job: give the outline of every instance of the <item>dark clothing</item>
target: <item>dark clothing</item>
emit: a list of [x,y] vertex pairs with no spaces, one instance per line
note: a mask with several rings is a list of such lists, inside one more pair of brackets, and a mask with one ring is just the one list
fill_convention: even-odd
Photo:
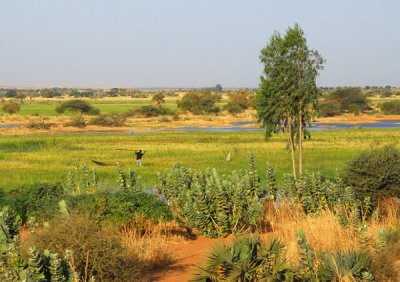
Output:
[[144,153],[140,151],[136,151],[135,153],[136,157],[137,160],[141,160],[144,154]]

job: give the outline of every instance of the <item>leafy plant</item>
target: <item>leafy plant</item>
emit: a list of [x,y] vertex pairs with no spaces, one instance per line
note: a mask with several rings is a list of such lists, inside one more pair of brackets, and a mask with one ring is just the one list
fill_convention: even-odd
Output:
[[230,175],[224,175],[220,176],[215,169],[211,170],[209,169],[204,172],[196,172],[179,165],[175,166],[168,175],[159,174],[160,184],[155,187],[160,196],[166,198],[173,213],[176,219],[189,230],[195,228],[201,231],[205,235],[211,237],[217,237],[224,236],[228,234],[241,232],[250,229],[255,229],[257,225],[257,221],[262,211],[262,199],[266,193],[266,189],[261,187],[259,178],[254,163],[254,157],[250,154],[249,163],[249,169],[245,172],[234,172]]
[[275,240],[265,243],[260,238],[254,237],[244,237],[234,240],[232,244],[226,245],[221,243],[215,245],[211,252],[205,265],[198,268],[196,273],[191,281],[282,281],[293,281],[293,271],[287,261],[285,254],[285,247],[282,242]]

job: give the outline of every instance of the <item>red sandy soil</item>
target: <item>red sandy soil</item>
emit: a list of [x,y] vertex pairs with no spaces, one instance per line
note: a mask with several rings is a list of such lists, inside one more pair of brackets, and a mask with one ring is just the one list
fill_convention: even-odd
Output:
[[176,261],[170,265],[154,270],[144,279],[150,281],[174,282],[178,281],[181,282],[188,281],[192,276],[195,270],[196,266],[200,265],[205,262],[213,244],[217,242],[227,242],[230,238],[223,238],[213,239],[205,237],[197,237],[196,239],[183,242],[175,243],[170,243],[170,250],[176,257]]

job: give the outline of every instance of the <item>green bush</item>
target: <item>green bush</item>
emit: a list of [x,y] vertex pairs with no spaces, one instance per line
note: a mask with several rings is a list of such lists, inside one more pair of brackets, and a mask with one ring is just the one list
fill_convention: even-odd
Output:
[[216,106],[216,102],[220,100],[220,95],[216,94],[213,94],[209,92],[201,93],[190,92],[185,94],[180,101],[177,101],[177,104],[180,109],[190,112],[194,114],[211,113],[218,113],[220,109]]
[[392,96],[392,92],[389,90],[387,90],[383,92],[380,96],[382,98],[388,98]]
[[42,183],[40,184],[34,184],[29,186],[25,186],[12,190],[0,199],[0,205],[3,206],[8,205],[15,210],[15,211],[21,218],[23,223],[26,223],[31,217],[35,217],[39,221],[45,221],[51,218],[59,212],[58,202],[62,199],[66,197],[65,191],[60,184],[54,184]]
[[146,106],[142,106],[142,107],[136,110],[130,111],[128,114],[130,115],[148,117],[156,117],[160,115],[168,115],[173,114],[173,112],[161,106],[157,106],[147,105]]
[[340,88],[342,89],[337,89],[328,95],[325,99],[326,102],[329,103],[335,102],[340,104],[340,112],[344,112],[351,110],[349,109],[350,105],[355,104],[359,106],[360,111],[364,111],[370,109],[368,105],[366,95],[363,94],[361,88]]
[[347,167],[342,173],[343,180],[349,185],[353,187],[356,194],[362,200],[365,196],[369,196],[375,202],[380,198],[390,196],[395,196],[400,197],[400,152],[393,146],[388,145],[377,149],[373,149],[362,153],[350,162]]
[[157,223],[160,220],[164,220],[168,221],[172,220],[172,215],[167,205],[158,199],[156,196],[145,193],[135,193],[127,191],[114,193],[106,192],[101,192],[94,194],[86,194],[70,197],[71,209],[74,213],[83,214],[88,214],[90,217],[102,222],[109,222],[121,226],[129,223],[132,219],[134,215],[142,215],[147,219]]
[[126,118],[124,115],[118,114],[112,114],[108,115],[101,115],[94,118],[88,124],[100,126],[115,127],[121,127],[125,125]]
[[352,114],[359,115],[360,113],[360,106],[357,104],[353,104],[355,103],[351,104],[348,107],[349,114],[350,113],[354,113]]
[[168,175],[163,175],[159,174],[160,183],[156,188],[158,193],[167,199],[177,221],[181,224],[186,227],[189,232],[194,228],[202,232],[203,235],[211,237],[219,237],[234,233],[241,232],[245,230],[255,230],[262,210],[262,199],[266,193],[266,189],[260,186],[259,178],[254,163],[254,159],[251,154],[249,163],[250,163],[248,171],[239,173],[234,172],[230,175],[218,175],[215,169],[202,172],[196,172],[181,166],[175,166]]
[[385,114],[390,115],[395,115],[400,114],[400,100],[393,100],[395,101],[391,101],[383,102],[380,106],[381,111]]
[[14,114],[20,111],[20,105],[18,103],[14,102],[8,102],[10,103],[6,103],[2,106],[2,110],[7,113],[10,114]]
[[325,101],[321,101],[319,105],[319,114],[324,117],[330,117],[338,115],[342,114],[341,113],[341,106],[339,102],[334,100],[323,100]]
[[99,110],[92,107],[89,102],[83,100],[76,99],[63,102],[56,108],[56,112],[60,114],[65,112],[66,111],[77,112],[95,115],[99,114]]

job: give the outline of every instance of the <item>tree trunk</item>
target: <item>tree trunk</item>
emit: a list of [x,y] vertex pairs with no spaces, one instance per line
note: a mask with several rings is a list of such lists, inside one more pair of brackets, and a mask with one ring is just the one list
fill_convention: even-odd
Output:
[[291,126],[291,121],[290,118],[288,122],[289,132],[289,144],[291,152],[292,162],[293,175],[295,180],[297,180],[296,168],[295,151],[293,135],[292,124]]
[[302,150],[302,143],[303,133],[302,116],[302,112],[300,109],[299,116],[299,124],[298,126],[299,130],[298,135],[299,133],[298,139],[299,137],[299,174],[301,178],[303,170],[303,165],[302,161],[303,157]]

